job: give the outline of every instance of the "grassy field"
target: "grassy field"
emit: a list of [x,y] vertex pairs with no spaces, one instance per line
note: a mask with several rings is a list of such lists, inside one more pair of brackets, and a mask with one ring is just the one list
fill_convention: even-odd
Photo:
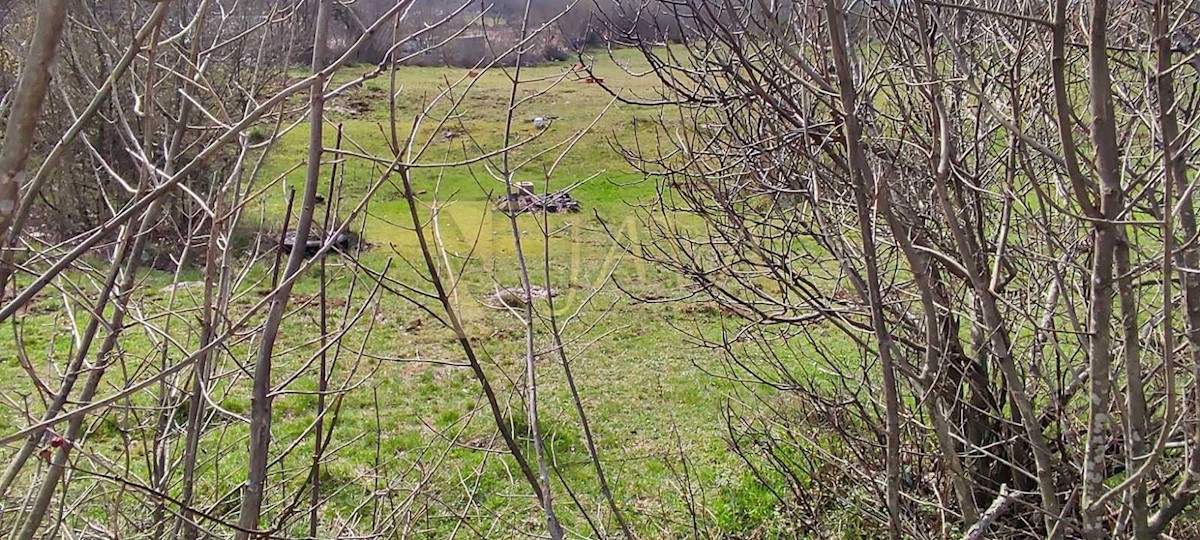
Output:
[[[633,143],[636,130],[663,111],[615,104],[606,90],[564,75],[568,63],[525,69],[519,96],[533,96],[515,112],[514,137],[536,139],[512,153],[513,163],[529,160],[514,177],[556,190],[580,183],[571,194],[584,206],[581,213],[550,216],[549,260],[536,218],[521,217],[522,238],[536,284],[542,285],[547,261],[560,314],[570,315],[591,295],[591,302],[567,326],[568,353],[618,501],[645,538],[692,536],[684,491],[702,489],[701,510],[731,536],[749,535],[770,525],[773,500],[752,482],[726,448],[723,412],[730,387],[705,372],[720,369],[720,358],[689,343],[681,330],[717,332],[720,314],[689,304],[642,304],[629,300],[613,282],[644,296],[668,297],[686,292],[685,282],[631,257],[610,239],[605,227],[634,241],[647,240],[636,219],[636,205],[652,201],[656,187],[627,165],[614,146]],[[452,335],[406,300],[385,291],[347,338],[333,369],[333,382],[357,385],[340,401],[332,445],[338,449],[325,468],[328,522],[369,520],[370,510],[354,507],[386,483],[401,498],[428,474],[422,493],[427,515],[417,535],[445,538],[459,512],[471,517],[475,535],[491,538],[520,537],[543,527],[535,505],[507,459],[487,450],[500,447],[471,371],[445,364],[464,361]],[[424,166],[413,173],[425,217],[436,204],[448,263],[463,275],[457,292],[467,328],[513,414],[513,425],[521,432],[524,336],[521,323],[507,312],[487,307],[484,297],[499,287],[520,284],[508,218],[492,210],[491,200],[505,189],[493,175],[501,166],[498,158],[455,167]],[[411,67],[399,70],[398,126],[404,134],[419,111],[451,83],[461,81],[452,97],[463,101],[441,128],[434,124],[448,109],[445,96],[421,125],[416,147],[430,143],[417,164],[450,162],[502,148],[510,75],[498,68],[473,79],[460,69]],[[320,280],[312,272],[297,283],[293,305],[300,311],[286,322],[276,361],[275,451],[301,437],[302,443],[272,471],[272,480],[299,478],[313,444],[305,434],[315,416],[316,303]],[[539,360],[542,423],[552,463],[582,503],[609,532],[616,524],[603,506],[558,359],[546,353]],[[377,270],[389,267],[389,278],[419,287],[420,260],[399,181],[385,183],[371,201],[363,226],[367,248],[358,264]],[[388,81],[385,74],[330,102],[325,146],[333,147],[338,124],[344,133],[343,149],[388,157]],[[278,178],[246,215],[265,216],[264,230],[279,230],[289,188],[302,188],[308,126],[301,123],[281,138],[257,180],[259,186]],[[228,495],[244,478],[246,425],[227,421],[204,440],[211,453],[201,466],[201,500],[230,511]],[[49,293],[17,321],[37,368],[51,378],[72,346],[62,302]],[[253,335],[222,353],[216,373],[224,375],[212,395],[224,409],[243,416],[249,413],[247,365],[256,344]],[[373,285],[346,260],[329,258],[331,327],[357,309]],[[91,426],[93,440],[143,456],[149,443],[130,436],[122,422],[134,422],[157,397],[150,393],[132,401],[127,412],[106,415]],[[144,377],[149,362],[152,337],[129,334],[122,343],[121,369],[112,370],[101,396]],[[380,175],[378,163],[350,156],[339,174],[338,214],[345,215]],[[167,308],[170,273],[147,271],[133,304],[150,314]],[[648,79],[631,77],[601,54],[594,69],[612,89],[653,98],[654,88]],[[8,332],[0,340],[0,363],[14,404],[29,388]],[[234,309],[247,309],[269,285],[269,268],[258,264],[244,283]],[[567,527],[588,535],[588,529],[558,481],[554,487]],[[195,312],[175,322],[180,342],[195,344]],[[545,173],[564,149],[558,145],[592,126],[563,158],[548,181]],[[0,416],[6,434],[26,423],[12,406]],[[372,67],[342,70],[336,82],[349,81]],[[175,307],[195,301],[195,290],[176,294]],[[530,120],[537,116],[554,118],[540,135]],[[617,59],[638,66],[637,54],[621,51]],[[199,270],[184,270],[183,281],[200,280]],[[550,342],[543,331],[536,344],[544,351]],[[456,445],[442,439],[461,431]],[[354,348],[367,353],[356,362]]]

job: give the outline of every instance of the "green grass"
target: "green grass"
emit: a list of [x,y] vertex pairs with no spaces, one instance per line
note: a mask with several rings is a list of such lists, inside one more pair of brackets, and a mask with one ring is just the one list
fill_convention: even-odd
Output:
[[[568,78],[554,84],[571,63],[523,69],[522,95],[550,88],[515,111],[514,132],[517,139],[533,137],[533,116],[557,117],[541,137],[511,153],[514,164],[531,159],[514,177],[546,189],[545,173],[563,149],[536,156],[596,122],[566,155],[548,182],[553,190],[584,182],[572,192],[585,208],[582,213],[550,216],[550,272],[560,316],[570,315],[596,287],[602,290],[567,328],[568,354],[619,504],[645,537],[688,535],[691,528],[682,496],[679,456],[686,453],[693,482],[716,493],[710,514],[727,535],[746,535],[771,523],[773,501],[748,481],[724,442],[723,400],[731,388],[703,371],[719,368],[719,358],[687,343],[677,327],[716,333],[720,315],[675,304],[640,304],[630,301],[607,279],[610,274],[625,288],[641,295],[667,297],[687,290],[680,278],[626,256],[604,228],[634,240],[645,240],[633,206],[652,200],[655,186],[627,165],[612,145],[632,143],[659,110],[619,105],[600,87]],[[326,522],[369,511],[354,508],[376,488],[366,474],[378,458],[401,500],[419,476],[410,466],[436,467],[423,496],[474,516],[488,537],[512,537],[543,527],[526,486],[516,479],[512,461],[478,449],[446,446],[438,432],[462,431],[466,446],[500,448],[470,370],[417,360],[462,363],[464,358],[452,335],[405,300],[385,292],[348,335],[333,371],[333,382],[356,385],[341,402],[333,438],[337,451],[324,468]],[[464,275],[458,290],[464,322],[519,435],[528,433],[516,388],[523,387],[523,328],[510,314],[483,306],[482,297],[498,287],[520,283],[508,218],[491,210],[491,200],[505,188],[492,175],[501,165],[497,159],[444,168],[427,166],[502,149],[509,84],[506,72],[494,69],[473,80],[462,69],[405,67],[398,72],[398,124],[403,135],[423,106],[451,82],[468,79],[466,96],[450,121],[435,129],[442,105],[422,121],[415,147],[430,142],[412,175],[425,218],[436,200],[441,206],[438,226],[451,264]],[[319,281],[311,271],[296,284],[292,306],[306,305],[286,322],[276,350],[275,381],[294,380],[274,402],[276,452],[304,434],[315,418],[315,326]],[[542,427],[552,461],[583,503],[610,529],[615,526],[600,497],[560,364],[549,353],[538,359]],[[378,271],[390,265],[389,277],[424,288],[405,259],[420,268],[420,258],[399,181],[385,183],[371,201],[363,227],[369,247],[359,262]],[[332,148],[340,124],[346,149],[387,157],[388,83],[385,75],[332,101],[324,144]],[[248,222],[264,214],[263,230],[278,231],[289,189],[301,190],[309,126],[301,123],[282,137],[255,182],[258,188],[280,177],[250,208]],[[225,496],[244,479],[246,425],[230,420],[205,436],[199,498],[220,511],[237,512]],[[48,293],[18,321],[36,369],[53,382],[51,365],[62,370],[71,347],[66,314],[56,294]],[[157,386],[94,425],[94,447],[114,456],[127,448],[134,461],[143,460],[150,443],[124,431],[127,423],[148,422]],[[251,335],[221,354],[215,372],[223,374],[212,398],[232,414],[249,415],[249,376],[244,372],[258,342]],[[136,329],[125,334],[119,363],[108,375],[100,396],[147,377],[152,339]],[[331,327],[342,321],[346,303],[352,316],[373,286],[359,281],[350,298],[354,267],[330,258]],[[380,166],[365,159],[347,158],[341,173],[340,213],[343,217],[380,175]],[[31,389],[7,333],[0,340],[0,372],[15,403]],[[147,270],[133,303],[149,314],[165,309],[171,275]],[[520,217],[522,241],[535,283],[544,284],[543,238],[534,217]],[[651,98],[656,91],[647,80],[630,77],[602,56],[595,70],[613,88]],[[310,435],[270,475],[272,482],[297,482],[313,448]],[[269,286],[269,270],[259,263],[234,303],[234,314],[244,313]],[[585,532],[586,527],[558,481],[554,490],[567,527]],[[173,322],[176,339],[194,348],[198,313],[191,312]],[[453,520],[433,519],[416,532],[429,537],[444,537]],[[27,424],[12,410],[0,414],[0,429],[7,433]],[[371,68],[353,66],[339,73],[335,86]],[[478,492],[467,502],[462,485],[472,484],[478,469]],[[440,462],[425,450],[430,444],[448,453]],[[176,305],[193,305],[196,299],[180,292]],[[360,345],[370,356],[356,363],[354,352]],[[620,60],[636,64],[635,53],[621,52]],[[536,346],[548,350],[549,341],[543,330]],[[199,270],[187,270],[184,280],[200,280]],[[320,192],[325,193],[330,171],[327,164]]]

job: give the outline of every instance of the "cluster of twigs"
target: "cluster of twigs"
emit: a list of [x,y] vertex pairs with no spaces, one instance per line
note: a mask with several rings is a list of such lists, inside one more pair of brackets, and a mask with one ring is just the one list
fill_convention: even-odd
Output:
[[[515,59],[501,147],[466,146],[460,159],[435,160],[426,155],[436,139],[422,135],[462,121],[462,104],[478,79],[462,75],[408,114],[398,103],[404,82],[396,69],[408,59],[433,51],[489,15],[466,0],[443,11],[433,23],[411,24],[418,0],[395,2],[361,25],[358,39],[331,50],[330,19],[355,15],[331,0],[158,2],[41,0],[25,16],[33,23],[18,86],[11,91],[0,161],[1,321],[11,326],[29,394],[5,396],[7,427],[0,436],[7,465],[0,486],[0,527],[15,538],[76,537],[390,538],[416,535],[492,537],[477,499],[485,469],[517,468],[516,487],[538,505],[551,538],[565,537],[552,474],[538,417],[538,356],[553,356],[566,376],[606,511],[597,511],[572,496],[571,523],[586,523],[596,537],[613,522],[627,539],[633,534],[610,489],[571,370],[570,346],[551,297],[545,310],[529,302],[513,311],[525,331],[524,384],[513,384],[465,326],[457,288],[472,259],[452,264],[437,227],[438,211],[450,202],[415,186],[414,171],[486,165],[496,185],[511,193],[515,174],[530,163],[515,154],[532,140],[516,137],[512,121],[534,81],[542,94],[562,80],[525,81],[521,65],[526,49],[556,18],[535,27],[522,22],[518,42],[490,56]],[[394,351],[371,350],[382,307],[393,298],[439,322],[457,345],[456,360],[428,359],[471,373],[478,405],[464,420],[400,454],[387,452],[376,379],[380,358],[401,361]],[[384,186],[397,189],[408,206],[406,228],[420,248],[415,262],[402,253],[375,267],[363,256],[361,242],[347,248],[338,239],[361,231],[370,202]],[[109,213],[74,237],[58,240],[39,234],[29,219],[47,187],[69,188],[67,182],[101,186]],[[326,104],[381,76],[388,78],[387,154],[376,155],[326,118]],[[458,495],[436,480],[450,453],[466,447],[466,430],[476,416],[486,418],[503,457],[486,450],[478,470],[457,472]],[[265,198],[281,192],[295,166],[272,178],[266,173],[283,136],[298,128],[309,130],[302,182],[288,187],[283,218],[262,212]],[[548,251],[525,253],[516,215],[509,218],[522,290],[551,289],[551,230],[543,212],[533,218]],[[166,288],[143,272],[147,247],[169,221],[186,232],[175,239],[173,276]],[[346,82],[332,81],[364,44],[391,34],[384,62]],[[281,401],[304,399],[307,426],[288,437],[275,426]],[[46,136],[45,104],[53,102],[73,115],[66,129]],[[365,430],[343,428],[348,407],[374,407],[374,424]],[[364,189],[344,190],[350,161],[359,160],[373,171]],[[560,156],[540,173],[548,185],[558,165],[592,125],[553,147]],[[55,171],[57,165],[82,154],[94,177],[79,179]],[[289,237],[326,239],[316,250],[284,249]],[[373,453],[373,463],[348,465],[343,454],[351,447]],[[303,51],[311,51],[307,74],[296,77],[286,68]],[[25,346],[33,333],[50,336],[49,351]],[[545,275],[534,275],[529,259],[545,258]],[[315,280],[316,295],[299,295],[296,286]],[[269,231],[239,243],[245,229]],[[58,311],[55,317],[33,318],[40,308]],[[392,272],[401,259],[411,272]],[[476,73],[500,70],[485,62]],[[245,410],[229,405],[249,397]],[[95,140],[115,132],[119,140]]]
[[[787,525],[826,535],[852,520],[899,538],[947,537],[1190,537],[1196,524],[1185,517],[1197,494],[1200,469],[1200,279],[1195,210],[1196,74],[1190,31],[1199,14],[1193,2],[1021,1],[797,2],[681,0],[662,7],[688,28],[687,40],[663,47],[629,34],[627,44],[641,48],[664,92],[625,100],[678,110],[624,146],[631,163],[661,180],[659,204],[642,219],[655,238],[638,246],[642,257],[690,276],[698,297],[721,304],[731,316],[724,334],[696,332],[695,338],[726,356],[724,376],[745,385],[746,395],[730,412],[734,446],[785,510]],[[705,234],[698,238],[691,220],[670,218],[681,213],[701,219]]]

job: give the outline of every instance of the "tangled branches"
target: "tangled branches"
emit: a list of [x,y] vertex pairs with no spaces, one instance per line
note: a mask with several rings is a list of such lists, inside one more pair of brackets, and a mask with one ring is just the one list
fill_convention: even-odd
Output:
[[[991,535],[1059,538],[1190,534],[1195,524],[1178,519],[1194,498],[1200,459],[1195,386],[1200,356],[1200,291],[1193,186],[1197,73],[1171,40],[1176,31],[1195,22],[1195,6],[1168,3],[1027,2],[746,2],[673,2],[674,15],[689,28],[685,40],[661,48],[630,36],[650,62],[663,94],[621,98],[646,105],[674,104],[678,112],[623,146],[630,162],[661,181],[659,202],[642,220],[656,236],[638,247],[641,257],[690,276],[696,292],[735,313],[723,334],[694,336],[727,357],[725,375],[743,383],[747,394],[730,428],[738,449],[801,527],[826,534],[848,514],[899,537],[941,537],[990,523]],[[814,509],[815,490],[858,504],[846,513]]]

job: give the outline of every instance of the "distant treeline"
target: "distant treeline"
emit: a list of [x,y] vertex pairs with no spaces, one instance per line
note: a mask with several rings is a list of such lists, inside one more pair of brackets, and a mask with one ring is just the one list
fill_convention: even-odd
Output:
[[[476,0],[469,2],[458,0],[430,0],[416,2],[398,29],[382,29],[368,36],[369,43],[357,53],[357,62],[378,63],[385,61],[390,53],[407,64],[469,67],[499,60],[499,64],[511,64],[515,59],[515,47],[521,39],[523,21],[529,35],[545,25],[548,31],[538,33],[525,48],[525,62],[566,60],[582,49],[632,42],[664,42],[678,39],[683,35],[672,6],[655,0],[651,2],[626,2],[622,0],[531,0]],[[358,0],[352,3],[339,3],[334,18],[333,50],[345,49],[365,35],[361,21],[373,20],[394,4],[393,0]],[[420,37],[393,51],[393,43],[420,32]],[[443,21],[451,21],[432,31],[424,30]],[[302,49],[298,59],[308,58]]]

